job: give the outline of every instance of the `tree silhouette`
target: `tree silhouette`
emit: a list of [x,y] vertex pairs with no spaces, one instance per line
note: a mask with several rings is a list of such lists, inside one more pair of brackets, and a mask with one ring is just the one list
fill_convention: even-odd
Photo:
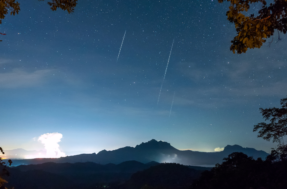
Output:
[[[265,0],[218,0],[219,4],[225,1],[230,1],[230,5],[229,10],[226,14],[229,21],[235,24],[237,34],[231,42],[232,44],[230,50],[237,54],[245,53],[248,49],[252,48],[259,48],[265,43],[267,38],[269,38],[274,34],[274,30],[277,30],[285,34],[287,30],[287,0],[276,0],[268,6]],[[260,3],[264,4],[256,17],[252,14],[248,16],[241,12],[247,12],[250,8],[251,3]]]
[[270,161],[270,156],[264,161],[259,158],[256,160],[242,153],[235,152],[231,154],[226,158],[222,164],[217,164],[211,171],[207,171],[203,172],[200,178],[194,181],[191,188],[194,189],[276,189],[287,189],[287,181],[286,177],[287,171],[287,161],[283,161],[277,162]]
[[284,143],[283,137],[287,135],[287,98],[283,98],[281,101],[281,108],[268,108],[266,109],[260,108],[261,113],[265,120],[271,122],[267,123],[263,122],[255,125],[253,131],[259,131],[258,137],[261,137],[267,141],[272,140],[274,142],[278,142],[278,148],[275,150],[273,149],[270,155],[264,161],[259,158],[256,160],[242,153],[235,152],[229,155],[222,164],[218,164],[210,171],[203,172],[199,179],[196,180],[192,185],[192,189],[244,189],[287,189],[287,181],[286,177],[287,173],[287,147]]
[[[1,157],[0,158],[0,168],[2,169],[0,173],[0,189],[7,189],[4,185],[8,182],[1,177],[5,176],[9,176],[9,173],[7,169],[7,163],[3,161]],[[2,148],[0,146],[0,153],[5,154]],[[11,165],[12,163],[12,161],[10,160],[8,160],[8,164]]]
[[261,113],[265,121],[271,121],[268,123],[262,122],[255,125],[253,131],[259,131],[258,137],[262,137],[264,139],[268,141],[272,140],[273,142],[277,142],[278,144],[277,152],[280,154],[280,158],[283,159],[287,158],[287,146],[284,142],[284,138],[287,134],[287,98],[282,98],[280,104],[281,104],[281,108],[265,108],[267,109],[260,108]]

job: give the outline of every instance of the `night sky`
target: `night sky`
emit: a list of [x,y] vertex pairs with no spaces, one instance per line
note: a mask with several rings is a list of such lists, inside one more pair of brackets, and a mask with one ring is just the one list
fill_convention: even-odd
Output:
[[282,41],[277,41],[277,31],[270,48],[266,42],[262,48],[248,50],[246,54],[235,55],[229,50],[230,42],[236,34],[234,25],[227,20],[228,3],[220,4],[216,1],[175,0],[80,0],[72,15],[62,10],[52,11],[45,1],[35,1],[19,0],[21,10],[18,15],[6,17],[0,27],[0,32],[5,33],[0,44],[0,109],[1,147],[8,150],[18,148],[29,150],[41,150],[44,146],[36,139],[44,133],[61,133],[63,137],[60,142],[61,150],[67,154],[92,153],[104,149],[111,150],[126,146],[133,146],[153,139],[166,141],[176,148],[203,151],[212,151],[216,148],[236,144],[269,152],[276,145],[257,137],[257,133],[253,133],[253,125],[263,121],[259,108],[279,107],[281,99],[287,96],[286,37],[281,33]]

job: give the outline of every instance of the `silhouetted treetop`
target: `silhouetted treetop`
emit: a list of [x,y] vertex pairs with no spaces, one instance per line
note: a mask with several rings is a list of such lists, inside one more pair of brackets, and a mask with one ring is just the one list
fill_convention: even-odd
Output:
[[261,113],[263,117],[266,121],[270,121],[270,123],[268,123],[262,122],[254,126],[253,132],[259,130],[259,134],[258,137],[264,137],[262,138],[268,141],[271,139],[275,142],[281,142],[283,136],[287,135],[287,98],[285,98],[281,100],[281,108],[265,108],[267,109],[260,108]]
[[284,138],[287,134],[287,98],[283,98],[285,99],[281,99],[281,108],[265,108],[267,109],[260,108],[261,113],[263,117],[266,121],[269,121],[269,123],[262,122],[254,126],[253,132],[254,131],[260,130],[259,131],[258,137],[261,137],[269,142],[272,138],[273,142],[278,142],[278,146],[276,150],[273,149],[271,155],[273,156],[269,157],[273,160],[286,160],[287,158],[287,146],[284,142]]
[[[266,39],[273,35],[275,29],[284,33],[285,34],[287,30],[287,16],[286,12],[287,8],[287,0],[276,0],[268,6],[266,0],[218,0],[219,3],[226,1],[230,2],[229,10],[226,14],[229,21],[235,24],[237,34],[231,42],[232,44],[230,49],[233,53],[237,52],[238,54],[245,53],[248,49],[252,48],[260,48],[266,41]],[[255,17],[254,14],[247,16],[242,12],[246,12],[249,10],[252,3],[261,3],[263,4],[262,8],[258,11],[258,16]]]
[[287,185],[286,175],[287,173],[287,161],[283,161],[275,162],[270,161],[273,157],[269,157],[264,161],[259,158],[256,160],[242,153],[232,153],[226,158],[222,164],[217,164],[211,171],[207,171],[203,172],[200,178],[194,181],[191,188],[194,189],[276,189],[286,189]]

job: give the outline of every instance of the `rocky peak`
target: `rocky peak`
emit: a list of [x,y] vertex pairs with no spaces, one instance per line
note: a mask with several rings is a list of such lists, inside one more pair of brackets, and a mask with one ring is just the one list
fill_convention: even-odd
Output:
[[139,145],[136,146],[135,149],[146,150],[161,150],[174,149],[169,143],[161,141],[158,141],[154,139],[151,140],[147,142],[144,142]]

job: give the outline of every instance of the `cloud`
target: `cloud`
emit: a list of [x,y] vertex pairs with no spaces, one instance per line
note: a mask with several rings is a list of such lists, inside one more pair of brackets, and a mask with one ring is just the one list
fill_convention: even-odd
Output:
[[25,87],[29,87],[41,84],[43,83],[45,78],[50,75],[51,75],[52,70],[47,69],[32,71],[34,72],[28,72],[21,69],[14,69],[10,72],[5,72],[0,73],[0,88],[14,88]]
[[37,139],[44,145],[46,152],[46,158],[57,158],[66,156],[65,153],[60,150],[60,147],[58,143],[60,142],[63,136],[61,133],[47,133],[42,135]]
[[0,65],[3,65],[8,63],[12,61],[8,59],[6,59],[0,58]]
[[218,147],[213,150],[216,152],[220,152],[224,150],[224,146],[223,148]]
[[180,159],[179,159],[177,154],[161,154],[161,162],[170,163],[180,162]]
[[[216,63],[206,67],[201,64],[194,62],[178,62],[178,70],[180,74],[182,74],[184,79],[189,80],[188,85],[182,84],[176,89],[177,93],[176,99],[173,105],[194,105],[202,107],[211,107],[216,108],[237,104],[244,104],[252,102],[257,104],[257,100],[276,97],[281,98],[283,94],[287,93],[285,73],[287,69],[286,62],[283,60],[273,62],[272,59],[265,64],[262,63],[266,62],[266,57],[258,55],[258,59],[254,60],[248,56],[239,56],[237,61],[233,56],[229,62],[229,60],[222,63]],[[172,95],[169,95],[167,99],[171,99]]]

